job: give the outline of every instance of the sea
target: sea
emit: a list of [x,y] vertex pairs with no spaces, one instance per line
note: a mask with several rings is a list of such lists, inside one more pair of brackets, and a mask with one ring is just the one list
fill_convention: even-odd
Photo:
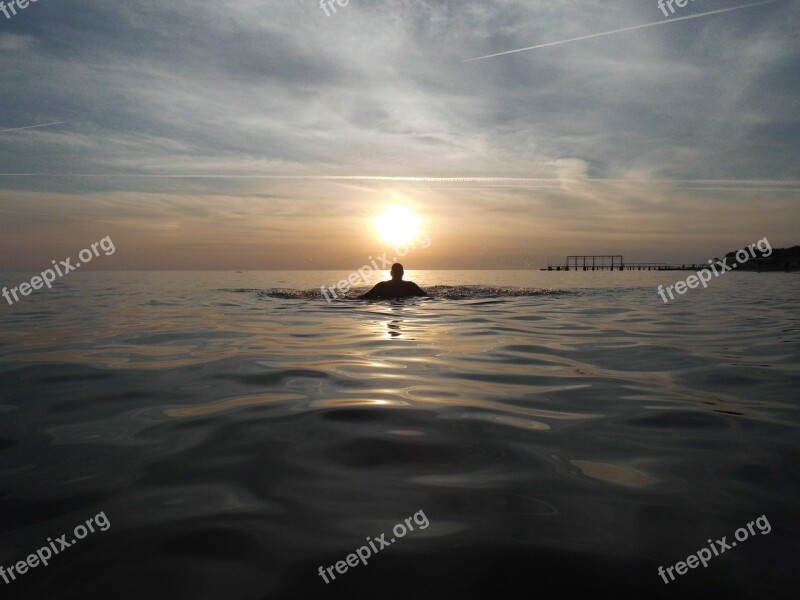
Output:
[[[730,272],[665,304],[655,289],[686,278],[687,272],[408,271],[405,276],[429,291],[432,297],[368,303],[355,298],[366,286],[328,302],[319,290],[349,276],[347,271],[245,272],[74,272],[10,306],[0,297],[0,593],[1,597],[38,599],[237,600],[328,598],[478,599],[697,598],[795,599],[800,597],[800,274]],[[2,273],[2,285],[16,286],[32,273]]]

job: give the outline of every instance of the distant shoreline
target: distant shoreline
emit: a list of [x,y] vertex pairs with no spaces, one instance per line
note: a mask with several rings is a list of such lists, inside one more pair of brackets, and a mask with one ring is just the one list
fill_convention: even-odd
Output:
[[[789,248],[779,248],[773,249],[770,255],[766,256],[751,258],[747,262],[738,264],[738,271],[751,271],[762,272],[766,271],[779,272],[792,272],[800,270],[800,244]],[[735,261],[736,251],[726,253],[725,257],[731,261]]]

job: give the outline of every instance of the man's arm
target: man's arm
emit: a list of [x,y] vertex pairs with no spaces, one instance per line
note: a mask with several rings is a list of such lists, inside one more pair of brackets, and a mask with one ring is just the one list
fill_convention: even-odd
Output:
[[359,295],[359,299],[381,299],[380,289],[383,283],[384,282],[380,282],[374,286],[370,291],[360,296]]
[[415,295],[418,296],[427,297],[431,297],[415,283],[412,282],[414,287]]

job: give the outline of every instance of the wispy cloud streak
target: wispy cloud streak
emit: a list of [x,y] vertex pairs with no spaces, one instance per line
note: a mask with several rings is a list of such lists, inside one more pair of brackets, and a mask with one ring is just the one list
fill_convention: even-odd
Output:
[[[769,191],[800,193],[800,180],[726,179],[661,179],[554,177],[548,178],[518,177],[483,177],[477,176],[443,177],[354,175],[297,175],[241,174],[134,174],[114,173],[100,174],[76,173],[0,173],[0,177],[119,179],[133,178],[138,179],[254,180],[295,181],[363,182],[452,184],[459,183],[479,184],[486,187],[555,188],[561,188],[565,183],[574,186],[620,185],[624,184],[671,188],[684,190]],[[449,186],[441,189],[454,189]]]
[[45,127],[54,125],[65,124],[65,122],[54,122],[52,123],[22,127],[3,130],[0,130],[0,133],[4,133],[35,128]]
[[680,17],[644,24],[617,29],[548,43],[492,54],[464,60],[461,62],[470,62],[543,48],[611,35],[640,29],[658,26],[723,13],[769,4],[780,1],[781,0],[765,0],[765,1],[733,7]]

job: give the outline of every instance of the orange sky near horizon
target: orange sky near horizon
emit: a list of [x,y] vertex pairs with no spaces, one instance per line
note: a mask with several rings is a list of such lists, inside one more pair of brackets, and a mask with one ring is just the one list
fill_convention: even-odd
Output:
[[[366,258],[396,249],[376,231],[373,219],[390,205],[404,205],[421,219],[420,229],[431,239],[427,248],[419,247],[404,259],[410,269],[461,269],[534,268],[561,263],[567,254],[622,254],[628,262],[700,262],[768,236],[773,247],[798,244],[797,192],[750,190],[684,190],[638,182],[597,182],[589,180],[554,181],[546,186],[462,184],[395,184],[391,187],[362,182],[283,182],[269,185],[270,190],[231,195],[106,193],[90,197],[2,192],[0,236],[0,271],[40,270],[53,260],[76,254],[89,244],[109,234],[117,247],[115,255],[86,267],[97,269],[146,270],[241,270],[350,269],[363,264]],[[762,209],[765,195],[769,198],[769,210]]]

